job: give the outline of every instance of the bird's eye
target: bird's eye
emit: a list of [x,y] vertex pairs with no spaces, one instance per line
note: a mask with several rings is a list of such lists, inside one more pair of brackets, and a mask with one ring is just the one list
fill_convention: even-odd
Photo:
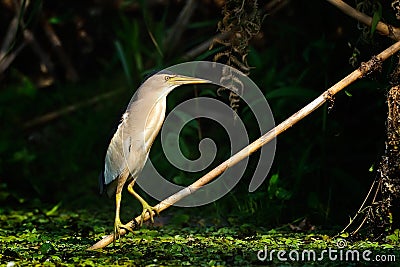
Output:
[[165,81],[168,81],[171,77],[172,76],[165,76]]

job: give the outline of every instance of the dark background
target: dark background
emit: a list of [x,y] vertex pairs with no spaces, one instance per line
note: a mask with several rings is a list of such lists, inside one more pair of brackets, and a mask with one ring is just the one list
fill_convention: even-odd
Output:
[[[98,196],[97,178],[102,168],[109,139],[131,97],[148,72],[189,60],[212,60],[215,51],[205,50],[191,59],[183,59],[186,52],[216,35],[224,1],[198,0],[196,10],[172,51],[163,41],[184,6],[185,1],[36,1],[24,9],[21,16],[25,25],[17,30],[14,40],[6,49],[8,55],[15,53],[15,59],[0,75],[0,209],[50,209],[56,205],[66,210],[82,210],[113,217],[114,200]],[[174,208],[164,213],[175,217],[184,215],[185,220],[204,218],[211,223],[251,223],[271,228],[306,217],[315,225],[323,229],[346,224],[362,202],[374,178],[376,165],[384,151],[386,108],[386,93],[389,87],[389,73],[398,60],[394,57],[383,64],[383,71],[356,82],[334,97],[334,101],[324,106],[278,137],[275,162],[263,185],[254,193],[247,192],[252,170],[257,162],[257,155],[251,157],[248,172],[228,195],[212,204],[196,208]],[[250,77],[263,91],[273,111],[276,123],[284,120],[371,57],[393,43],[388,38],[369,31],[325,1],[288,1],[276,9],[266,9],[270,1],[259,1],[259,11],[265,15],[260,32],[250,43],[248,59],[251,70]],[[212,138],[222,150],[226,149],[226,137],[220,129],[210,133],[206,129],[211,122],[204,121],[202,127],[186,129],[181,138],[183,149],[195,158],[198,152],[198,129],[203,136]],[[170,179],[187,184],[200,176],[174,170],[163,158],[158,139],[152,149],[151,155],[157,168]],[[17,11],[12,1],[2,0],[0,4],[0,44],[4,44],[10,23]],[[18,52],[18,47],[24,42],[23,29],[28,29],[54,67],[53,71],[43,71],[42,59],[30,43]],[[124,191],[122,218],[127,219],[139,213],[139,204]],[[250,131],[250,140],[258,139],[257,125],[246,112],[244,103],[240,103],[239,114]],[[60,40],[64,56],[60,57],[46,34],[45,25],[50,25]],[[169,110],[185,99],[193,97],[194,91],[183,93],[172,93],[167,100]],[[382,18],[395,26],[399,25],[388,3],[382,6]],[[379,1],[364,1],[369,5],[365,12],[372,17]],[[228,103],[226,93],[219,97],[213,92],[203,93]],[[49,113],[56,115],[36,123],[35,119]],[[215,161],[214,166],[228,156],[221,152]],[[76,76],[69,74],[70,69],[75,70]],[[147,198],[154,205],[155,200]]]

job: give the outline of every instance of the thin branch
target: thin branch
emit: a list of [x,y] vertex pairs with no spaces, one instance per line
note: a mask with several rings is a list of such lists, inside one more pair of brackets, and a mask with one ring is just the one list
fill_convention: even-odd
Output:
[[209,50],[209,49],[211,45],[216,40],[225,40],[229,38],[231,36],[232,32],[226,32],[224,33],[220,33],[209,39],[200,44],[194,48],[190,50],[183,55],[182,60],[190,60],[201,54],[205,51]]
[[[343,1],[341,0],[325,0],[327,1],[342,11],[342,12],[368,26],[372,26],[372,18],[367,15],[363,13],[358,11]],[[387,36],[396,41],[400,40],[400,29],[384,23],[380,21],[379,21],[376,27],[376,30],[381,34]]]
[[367,195],[364,200],[359,209],[354,217],[350,219],[350,221],[346,227],[340,232],[343,233],[351,226],[358,216],[359,215],[363,213],[364,207],[371,194],[373,189],[374,189],[376,182],[376,180],[374,180]]
[[356,230],[355,230],[350,234],[353,236],[360,230],[367,220],[368,218],[368,216],[365,216],[363,220]]
[[4,38],[3,43],[0,50],[0,62],[5,58],[9,50],[12,45],[12,42],[15,40],[18,28],[18,13],[11,21],[7,31],[7,33]]
[[264,8],[266,11],[268,15],[270,15],[277,12],[283,8],[287,5],[289,4],[290,0],[272,0],[266,4]]
[[[377,69],[377,65],[378,65],[398,51],[400,50],[400,40],[370,60],[366,63],[361,64],[361,67],[351,73],[326,91],[306,106],[297,112],[274,128],[215,168],[192,184],[157,204],[154,208],[159,213],[185,197],[191,194],[223,173],[225,170],[239,162],[250,155],[275,138],[280,134],[314,111],[324,103],[332,99],[331,97],[358,79],[363,77],[368,74]],[[87,249],[90,250],[94,250],[103,248],[113,242],[114,235],[110,234]],[[133,228],[138,224],[136,222],[140,220],[141,214],[129,222]],[[127,233],[125,229],[121,229],[119,234],[122,236]],[[147,212],[143,219],[147,220],[151,217]]]
[[83,107],[91,105],[96,103],[104,99],[109,98],[113,96],[118,93],[123,92],[120,90],[114,90],[92,98],[83,102],[81,102],[68,106],[56,111],[50,112],[46,114],[31,120],[25,123],[22,127],[26,129],[46,123],[73,112]]
[[[54,66],[51,61],[50,57],[42,48],[31,31],[27,29],[23,20],[20,13],[22,8],[18,1],[14,0],[15,12],[15,17],[12,21],[9,28],[5,41],[2,46],[2,50],[0,53],[0,73],[4,72],[9,66],[23,48],[28,44],[32,47],[33,51],[37,54],[41,61],[41,64],[46,67],[47,72],[53,73]],[[7,50],[9,50],[15,40],[16,36],[19,26],[21,27],[23,36],[24,38],[23,43],[18,46],[12,53],[7,54]],[[28,6],[29,2],[30,1],[26,1],[24,9]]]
[[[38,41],[37,41],[33,32],[27,29],[23,30],[24,41],[31,46],[33,50],[37,55],[40,58],[41,62],[45,67],[45,71],[51,74],[52,76],[54,73],[54,65],[49,54],[45,52],[45,51],[40,45]],[[22,21],[20,25],[24,26]]]
[[177,18],[175,23],[171,28],[168,33],[164,43],[164,47],[166,48],[166,54],[171,53],[169,52],[173,51],[177,44],[181,41],[181,37],[189,22],[189,21],[193,14],[197,6],[197,0],[188,0]]
[[0,74],[1,74],[9,67],[16,57],[22,50],[26,45],[27,44],[25,41],[21,44],[12,52],[4,55],[4,57],[3,58],[0,54]]
[[[369,208],[367,215],[365,215],[363,220],[359,227],[350,234],[353,236],[362,228],[362,227],[368,218],[370,213],[371,213],[371,208]],[[372,206],[375,202],[377,198],[378,194],[380,191],[382,184],[382,179],[379,179],[376,191],[375,192],[374,196],[371,202],[371,204]]]
[[18,5],[15,1],[14,4],[16,7],[16,13],[14,17],[11,21],[7,31],[7,33],[4,38],[2,46],[0,52],[0,74],[4,72],[14,60],[21,50],[25,47],[26,43],[25,41],[20,45],[13,52],[9,52],[11,51],[13,47],[13,43],[15,42],[18,30],[20,13],[19,10]]
[[66,54],[64,50],[61,42],[50,23],[43,17],[42,16],[41,20],[44,31],[55,52],[61,63],[64,67],[66,72],[65,76],[68,81],[74,82],[78,81],[79,77],[71,61],[67,55]]

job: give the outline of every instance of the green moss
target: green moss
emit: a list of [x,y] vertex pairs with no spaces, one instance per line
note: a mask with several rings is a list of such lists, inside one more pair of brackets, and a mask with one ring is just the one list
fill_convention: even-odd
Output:
[[[103,215],[90,213],[86,211],[73,212],[60,210],[53,212],[51,217],[37,210],[29,211],[7,211],[3,210],[0,215],[0,262],[7,265],[24,266],[38,265],[53,266],[95,266],[99,265],[172,266],[242,266],[272,264],[285,265],[324,264],[328,266],[335,265],[342,265],[340,261],[305,262],[289,261],[279,261],[276,255],[268,262],[260,261],[257,257],[258,251],[287,250],[314,250],[318,252],[328,248],[337,249],[337,242],[342,239],[334,238],[330,235],[314,233],[297,233],[270,231],[247,224],[236,227],[220,227],[212,226],[208,227],[194,226],[188,227],[166,226],[158,228],[143,228],[125,236],[115,246],[111,245],[98,251],[85,251],[88,247],[106,235],[111,228],[109,219]],[[399,250],[399,242],[391,236],[386,243],[381,243],[366,241],[347,243],[347,249],[370,250],[375,254],[400,256]]]

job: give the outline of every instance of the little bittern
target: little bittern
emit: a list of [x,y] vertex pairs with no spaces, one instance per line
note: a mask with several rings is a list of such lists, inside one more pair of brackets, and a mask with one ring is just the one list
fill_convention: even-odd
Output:
[[171,91],[181,85],[190,84],[210,83],[207,80],[185,76],[159,72],[146,80],[139,88],[130,102],[114,135],[113,136],[108,148],[105,159],[105,168],[100,180],[101,192],[105,184],[107,193],[111,197],[115,192],[116,208],[114,227],[114,241],[119,238],[120,227],[129,231],[133,231],[132,227],[127,224],[122,224],[120,220],[120,207],[122,190],[126,182],[128,182],[127,190],[142,204],[143,208],[140,224],[142,224],[144,215],[148,212],[153,222],[153,209],[142,197],[133,190],[133,186],[135,182],[142,170],[148,157],[150,149],[165,119],[166,105],[166,97]]

